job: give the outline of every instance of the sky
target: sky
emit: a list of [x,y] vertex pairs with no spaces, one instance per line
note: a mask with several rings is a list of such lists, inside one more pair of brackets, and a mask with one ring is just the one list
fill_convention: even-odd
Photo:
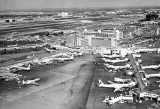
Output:
[[0,10],[13,9],[35,9],[52,8],[79,8],[102,7],[125,7],[142,6],[160,6],[160,0],[0,0]]

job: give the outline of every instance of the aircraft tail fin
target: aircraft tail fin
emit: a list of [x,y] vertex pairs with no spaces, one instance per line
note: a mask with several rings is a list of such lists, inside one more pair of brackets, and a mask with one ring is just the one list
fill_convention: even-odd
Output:
[[45,47],[45,50],[48,51],[48,48]]
[[71,59],[73,60],[74,59],[74,55],[72,54],[70,58]]
[[116,77],[115,76],[114,81],[118,81],[122,79]]
[[115,87],[114,92],[118,91],[117,87],[116,89]]
[[149,74],[147,73],[145,73],[145,78],[149,78]]
[[129,68],[131,65],[128,63],[124,66],[127,67]]
[[99,79],[98,84],[98,86],[104,85],[104,82],[103,84],[102,80]]
[[30,63],[27,68],[30,69],[31,67]]

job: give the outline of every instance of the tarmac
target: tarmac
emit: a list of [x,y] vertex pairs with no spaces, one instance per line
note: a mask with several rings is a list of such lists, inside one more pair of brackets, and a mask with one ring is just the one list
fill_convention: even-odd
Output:
[[95,65],[95,71],[94,76],[93,78],[91,87],[87,102],[86,107],[86,109],[122,109],[120,108],[127,109],[147,109],[144,107],[149,106],[155,101],[145,101],[141,103],[125,103],[119,104],[121,103],[116,103],[113,105],[109,106],[106,104],[102,102],[105,98],[105,96],[108,96],[112,97],[116,96],[120,94],[125,94],[127,91],[127,94],[129,90],[126,89],[124,92],[113,92],[114,89],[112,88],[101,88],[103,87],[99,88],[97,84],[99,79],[100,79],[105,83],[107,83],[109,80],[112,81],[114,77],[123,77],[124,75],[123,76],[123,71],[118,72],[114,73],[109,72],[109,69],[106,69],[105,71],[106,66],[103,65],[104,61],[103,63],[102,59],[101,59],[97,60],[97,61]]
[[[47,70],[39,75],[36,76],[42,76],[42,82],[40,82],[40,86],[33,86],[25,87],[17,89],[3,91],[0,96],[0,109],[83,109],[85,108],[90,89],[91,84],[93,76],[94,67],[93,64],[94,56],[92,55],[84,55],[86,56],[76,58],[73,62],[66,62],[66,64],[63,64],[48,70]],[[34,73],[35,70],[34,70],[30,72],[25,72],[28,73]],[[43,80],[44,79],[46,76],[48,78]],[[35,74],[31,74],[32,76]]]
[[29,72],[25,71],[21,72],[17,72],[25,76],[29,75],[29,79],[36,77],[37,78],[41,78],[41,81],[39,82],[40,86],[30,86],[16,89],[2,90],[0,94],[0,109],[121,109],[119,108],[128,109],[145,109],[145,106],[149,106],[154,102],[152,101],[145,101],[141,103],[135,103],[129,104],[125,103],[121,104],[117,103],[112,106],[108,107],[105,103],[101,102],[104,100],[105,96],[115,96],[128,91],[127,89],[125,92],[118,92],[114,93],[112,88],[101,88],[97,87],[98,79],[101,79],[105,84],[109,80],[113,80],[114,77],[121,77],[124,75],[120,72],[114,73],[109,72],[109,69],[105,69],[104,63],[100,58],[96,58],[96,55],[93,55],[87,54],[81,57],[76,57],[74,61],[71,61],[63,63],[59,63],[55,65],[47,65],[37,66],[30,71]]

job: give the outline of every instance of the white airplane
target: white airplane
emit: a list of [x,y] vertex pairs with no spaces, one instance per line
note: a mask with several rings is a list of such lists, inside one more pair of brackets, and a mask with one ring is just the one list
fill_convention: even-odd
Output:
[[160,65],[151,65],[147,66],[141,66],[142,69],[156,69],[160,68]]
[[141,63],[142,61],[142,59],[137,59],[137,62]]
[[116,82],[121,83],[133,81],[130,79],[124,79],[115,77],[114,80]]
[[81,52],[76,53],[78,52],[76,52],[74,52],[70,54],[73,54],[75,56],[83,56],[83,53]]
[[53,63],[53,61],[49,59],[48,60],[46,59],[39,62],[40,65],[48,64],[48,65]]
[[117,58],[122,57],[122,55],[118,55],[115,54],[111,55],[102,55],[102,57],[111,58]]
[[109,105],[111,105],[117,102],[123,101],[126,100],[133,101],[133,96],[127,95],[123,96],[121,93],[120,96],[114,97],[108,97],[110,96],[105,97],[105,100],[101,101],[105,103],[109,103]]
[[159,81],[155,81],[156,83],[160,83],[160,79]]
[[17,47],[18,45],[18,43],[14,45],[8,45],[8,47]]
[[114,88],[114,92],[121,91],[123,91],[123,88],[128,88],[126,87],[130,88],[136,85],[136,83],[132,81],[130,83],[124,84],[115,83],[109,84],[105,84],[99,79],[98,87],[99,85],[99,87],[103,87],[108,88],[106,87],[110,88]]
[[51,48],[55,48],[61,50],[70,50],[72,48],[61,46],[62,45],[57,45],[53,44],[52,46],[51,44]]
[[111,97],[111,99],[108,95],[108,97],[104,97],[106,98],[101,102],[108,103],[109,105],[116,104],[114,103],[121,101],[119,100],[123,100],[121,98],[123,97]]
[[116,66],[107,64],[103,64],[107,66],[107,68],[110,68],[116,70],[128,68],[132,67],[131,66],[130,64],[127,64],[123,66]]
[[134,58],[140,58],[141,56],[141,54],[132,54]]
[[149,74],[145,73],[145,77],[148,78],[155,77],[159,77],[160,79],[160,73],[154,74]]
[[126,72],[126,75],[131,76],[135,73],[134,72],[129,70],[124,71]]
[[57,50],[52,50],[45,47],[46,52],[52,53],[56,51]]
[[130,60],[127,58],[123,59],[122,60],[120,59],[113,60],[105,59],[105,62],[115,63],[126,62]]
[[33,53],[32,55],[26,56],[27,59],[29,59],[35,56]]
[[24,81],[23,79],[22,84],[23,85],[40,85],[36,82],[41,80],[39,79],[41,78],[35,78],[37,79],[29,80]]
[[61,62],[67,61],[72,60],[70,61],[74,60],[74,56],[72,55],[68,58],[55,58],[51,59],[54,60]]
[[23,76],[18,74],[12,73],[0,73],[0,80],[3,79],[6,81],[17,80],[19,79],[19,77]]
[[31,69],[31,67],[29,63],[28,67],[16,66],[15,66],[9,69],[14,71],[17,70],[15,71],[22,70],[27,70],[27,71]]

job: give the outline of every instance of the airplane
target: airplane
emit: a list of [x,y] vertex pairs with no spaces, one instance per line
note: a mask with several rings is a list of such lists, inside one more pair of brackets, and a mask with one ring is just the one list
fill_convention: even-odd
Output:
[[129,70],[126,70],[126,75],[131,76],[135,73],[134,72]]
[[130,60],[127,58],[120,60],[121,59],[112,60],[106,59],[103,61],[113,63],[126,62]]
[[101,102],[108,103],[108,105],[111,105],[117,103],[115,102],[125,101],[123,100],[128,100],[133,102],[133,96],[127,95],[123,96],[121,93],[120,96],[112,97],[108,97],[110,96],[105,97],[105,99]]
[[0,73],[0,81],[1,79],[6,81],[17,80],[19,79],[19,77],[23,76],[19,74],[9,73]]
[[54,60],[61,62],[72,60],[74,60],[74,56],[72,55],[68,58],[55,58],[51,59]]
[[18,45],[18,43],[14,45],[9,45],[6,47],[17,47]]
[[81,52],[72,52],[74,53],[70,53],[73,54],[75,56],[83,56],[83,53]]
[[35,56],[33,53],[32,55],[26,56],[27,59],[29,59]]
[[115,77],[114,80],[116,82],[121,83],[133,81],[130,79],[124,79]]
[[49,60],[46,59],[39,62],[40,65],[44,65],[47,64],[48,65],[53,63],[53,61],[48,59]]
[[38,86],[39,84],[36,82],[41,80],[39,79],[41,78],[35,78],[37,79],[29,80],[24,81],[26,80],[22,80],[22,84],[23,86],[26,85],[34,85]]
[[159,81],[155,81],[156,83],[160,83],[160,79]]
[[152,69],[156,69],[160,68],[160,65],[150,65],[148,66],[141,66],[142,69],[150,69],[148,68]]
[[55,52],[57,50],[52,50],[45,47],[45,51],[51,53]]
[[110,88],[114,88],[114,92],[121,91],[123,91],[123,88],[128,88],[126,87],[130,88],[136,85],[136,83],[132,81],[130,83],[124,84],[115,83],[109,84],[105,84],[99,79],[98,87],[99,85],[99,87],[103,87],[108,88],[106,87]]
[[118,55],[115,54],[111,55],[102,55],[102,57],[111,58],[117,58],[122,57],[122,55]]
[[103,64],[107,66],[107,68],[109,68],[117,70],[121,69],[130,68],[132,66],[129,64],[127,64],[123,66],[116,66],[107,64]]
[[134,58],[140,58],[141,56],[141,54],[132,54]]
[[142,61],[142,59],[137,59],[137,62],[141,63]]
[[145,73],[145,77],[148,78],[155,77],[159,77],[160,79],[160,73],[154,74],[149,74]]
[[70,50],[71,48],[59,45],[51,44],[50,43],[51,47],[51,48],[55,48],[59,50]]
[[28,67],[16,66],[15,66],[9,69],[14,72],[15,71],[21,70],[25,70],[29,71],[31,68],[30,64],[29,63]]
[[115,103],[120,101],[121,99],[122,101],[122,97],[112,97],[106,96],[108,97],[104,97],[106,98],[101,102],[105,103],[109,103],[107,104],[110,105],[115,104]]
[[157,52],[157,49],[155,48],[145,48],[147,49],[143,49],[133,50],[137,53],[144,52]]

